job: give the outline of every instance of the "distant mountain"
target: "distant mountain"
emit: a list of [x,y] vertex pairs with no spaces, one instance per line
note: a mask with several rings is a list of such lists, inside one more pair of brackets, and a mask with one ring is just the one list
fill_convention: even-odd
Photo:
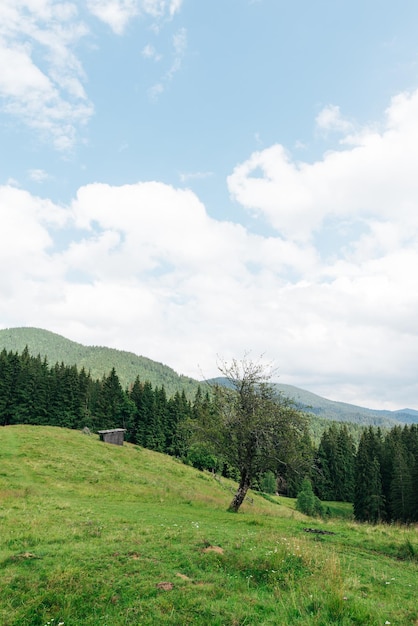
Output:
[[[100,378],[114,367],[124,388],[134,381],[137,375],[143,381],[149,381],[154,386],[164,386],[169,397],[176,392],[184,390],[189,397],[193,397],[199,385],[198,381],[178,374],[170,367],[134,353],[103,347],[83,345],[65,338],[55,333],[35,328],[25,327],[0,330],[0,352],[3,348],[20,353],[27,347],[32,355],[46,357],[50,365],[62,362],[68,365],[75,365],[79,368],[84,367],[93,377]],[[360,425],[372,425],[391,428],[396,424],[418,423],[418,410],[404,409],[396,411],[374,410],[340,402],[332,401],[305,390],[287,384],[277,384],[278,390],[295,401],[297,406],[322,420],[332,420]],[[222,383],[223,379],[219,378],[212,381]]]
[[[290,385],[285,384],[275,383],[277,390],[287,397],[293,399],[297,407],[318,417],[341,422],[348,422],[353,424],[386,427],[390,428],[397,424],[418,423],[418,411],[410,409],[406,409],[398,411],[376,410],[361,407],[345,403],[329,400],[310,392]],[[223,385],[227,379],[217,378],[209,382],[216,382]]]
[[293,398],[297,405],[311,413],[329,419],[338,421],[355,423],[365,425],[371,425],[385,427],[391,427],[397,423],[418,423],[418,411],[410,410],[394,411],[370,409],[341,402],[329,400],[310,392],[289,385],[281,384],[277,384],[278,389],[287,396]]
[[189,397],[193,397],[199,385],[198,381],[178,374],[174,370],[167,366],[142,356],[129,352],[103,347],[83,345],[65,338],[58,334],[45,330],[28,327],[23,327],[0,330],[0,351],[4,349],[21,353],[27,345],[30,354],[47,358],[49,365],[62,362],[67,365],[76,365],[79,369],[83,367],[90,372],[93,378],[101,378],[114,367],[124,388],[134,381],[137,376],[143,381],[148,381],[154,386],[164,386],[168,395],[173,396],[175,392],[184,390]]
[[413,409],[412,409],[407,408],[403,409],[395,411],[396,414],[408,415],[412,417],[414,423],[418,421],[418,411]]

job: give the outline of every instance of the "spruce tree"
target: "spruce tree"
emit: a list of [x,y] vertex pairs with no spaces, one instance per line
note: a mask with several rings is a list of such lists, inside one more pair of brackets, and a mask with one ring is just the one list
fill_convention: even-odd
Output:
[[402,443],[400,440],[394,452],[392,480],[391,482],[389,506],[391,519],[404,522],[412,521],[413,513],[411,508],[412,502],[412,473],[411,471],[414,467],[414,460],[412,455]]
[[376,522],[382,519],[384,512],[384,497],[383,499],[380,465],[378,458],[380,443],[371,427],[364,431],[361,437],[356,457],[355,468],[354,509],[355,518],[359,521],[363,521]]

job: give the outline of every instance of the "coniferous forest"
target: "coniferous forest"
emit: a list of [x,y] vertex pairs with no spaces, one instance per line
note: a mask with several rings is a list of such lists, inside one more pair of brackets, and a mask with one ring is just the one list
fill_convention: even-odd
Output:
[[[216,410],[209,391],[198,388],[193,399],[187,398],[184,391],[168,397],[163,386],[159,387],[138,378],[127,389],[123,389],[115,369],[100,379],[94,379],[85,369],[60,363],[50,366],[45,358],[33,357],[26,348],[20,353],[3,350],[0,354],[0,426],[17,424],[48,425],[76,429],[89,429],[94,432],[102,429],[115,428],[126,428],[125,439],[131,443],[177,457],[199,469],[207,469],[235,478],[237,468],[231,467],[192,437],[192,423],[209,417]],[[347,425],[332,422],[323,433],[317,447],[306,436],[301,440],[302,458],[297,468],[285,467],[276,478],[277,489],[284,495],[296,496],[305,477],[310,479],[316,496],[321,500],[353,502],[355,519],[374,523],[379,521],[408,523],[418,521],[418,424],[396,426],[386,430],[370,427],[364,428],[357,446]],[[266,477],[261,475],[252,487],[262,488]]]

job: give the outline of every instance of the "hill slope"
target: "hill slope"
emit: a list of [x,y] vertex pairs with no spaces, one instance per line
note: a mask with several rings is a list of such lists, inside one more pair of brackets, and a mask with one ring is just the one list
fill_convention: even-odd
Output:
[[375,410],[336,401],[329,400],[310,392],[290,385],[282,384],[277,384],[277,388],[285,395],[294,399],[297,405],[318,416],[328,419],[365,425],[386,426],[390,427],[397,423],[418,423],[418,412],[410,409],[399,411]]
[[[154,387],[164,385],[169,396],[184,389],[188,397],[193,397],[199,385],[198,381],[178,374],[170,367],[133,353],[109,348],[83,345],[46,330],[25,327],[0,330],[0,350],[4,349],[20,352],[27,346],[31,354],[46,356],[50,365],[60,362],[70,365],[75,364],[79,368],[83,367],[95,377],[100,378],[114,367],[124,388],[134,381],[137,375],[143,381],[149,381]],[[403,411],[380,411],[329,400],[305,390],[289,385],[277,384],[278,389],[291,398],[304,410],[326,420],[344,421],[360,425],[372,425],[388,427],[401,423],[418,423],[418,411],[407,409]],[[213,379],[219,382],[223,379]]]
[[83,366],[95,378],[100,378],[111,371],[114,366],[123,387],[127,386],[134,381],[137,376],[143,381],[149,381],[154,387],[164,385],[168,395],[172,395],[177,391],[185,390],[188,395],[194,395],[198,386],[198,382],[187,377],[177,374],[174,370],[167,366],[136,354],[105,347],[83,345],[65,338],[55,333],[45,330],[27,327],[0,330],[0,350],[4,349],[21,353],[26,345],[32,355],[46,357],[50,365],[63,362],[67,365],[76,365],[80,370]]
[[[306,626],[322,624],[366,624],[374,626],[386,623],[413,624],[418,617],[416,602],[417,570],[412,555],[418,551],[416,530],[360,525],[338,519],[325,522],[309,519],[294,511],[293,502],[282,498],[269,502],[253,493],[254,503],[244,504],[240,515],[225,512],[231,496],[228,481],[219,482],[211,475],[199,472],[169,457],[130,445],[114,446],[100,442],[97,437],[59,428],[26,426],[0,427],[0,494],[2,531],[0,535],[0,623],[4,626],[40,626],[57,624],[90,626],[138,624],[230,626],[241,624],[302,624]],[[322,536],[303,532],[307,526],[335,533]]]
[[[328,420],[332,420],[340,422],[347,422],[361,426],[366,426],[370,425],[390,428],[397,424],[414,423],[418,423],[418,411],[407,409],[404,411],[391,411],[375,410],[335,401],[329,400],[313,393],[294,386],[278,383],[274,383],[277,390],[287,397],[293,399],[297,406],[308,413],[312,414],[317,418],[321,418],[321,426],[320,430],[325,428],[324,423]],[[228,384],[227,379],[219,377],[211,380],[210,383]]]

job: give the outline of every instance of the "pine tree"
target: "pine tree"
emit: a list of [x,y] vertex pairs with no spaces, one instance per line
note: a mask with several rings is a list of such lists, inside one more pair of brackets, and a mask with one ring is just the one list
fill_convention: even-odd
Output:
[[389,508],[392,520],[407,522],[412,520],[413,512],[411,509],[412,501],[412,474],[411,470],[414,466],[414,460],[412,455],[402,443],[400,440],[394,450],[393,469],[390,494]]
[[134,421],[134,436],[136,443],[144,447],[155,450],[159,449],[164,438],[161,421],[157,415],[156,400],[153,388],[150,382],[141,383],[137,377],[130,392],[130,398],[134,404],[135,408]]
[[129,400],[122,388],[114,367],[108,376],[104,376],[102,380],[100,391],[95,408],[97,418],[101,429],[112,428],[121,428],[132,429],[134,418],[134,405]]
[[353,439],[348,430],[345,424],[338,427],[333,423],[323,434],[319,445],[316,460],[317,472],[314,476],[315,489],[321,499],[326,500],[330,500],[352,502],[354,494],[354,485],[355,447]]
[[322,435],[320,441],[315,461],[317,471],[314,475],[314,480],[315,490],[321,500],[336,500],[335,494],[333,474],[333,467],[337,452],[337,438],[336,425],[332,424]]
[[16,389],[17,381],[20,370],[20,359],[17,353],[9,352],[9,354],[4,349],[0,354],[0,425],[7,425],[16,423],[15,418],[16,394]]
[[356,457],[355,468],[354,509],[355,518],[359,521],[367,521],[375,523],[383,518],[384,510],[384,497],[383,499],[380,465],[378,458],[380,442],[371,427],[364,431],[361,437]]
[[306,515],[313,516],[323,516],[323,507],[321,502],[319,498],[314,494],[311,482],[308,478],[304,478],[301,484],[301,488],[297,496],[296,505],[296,509]]

